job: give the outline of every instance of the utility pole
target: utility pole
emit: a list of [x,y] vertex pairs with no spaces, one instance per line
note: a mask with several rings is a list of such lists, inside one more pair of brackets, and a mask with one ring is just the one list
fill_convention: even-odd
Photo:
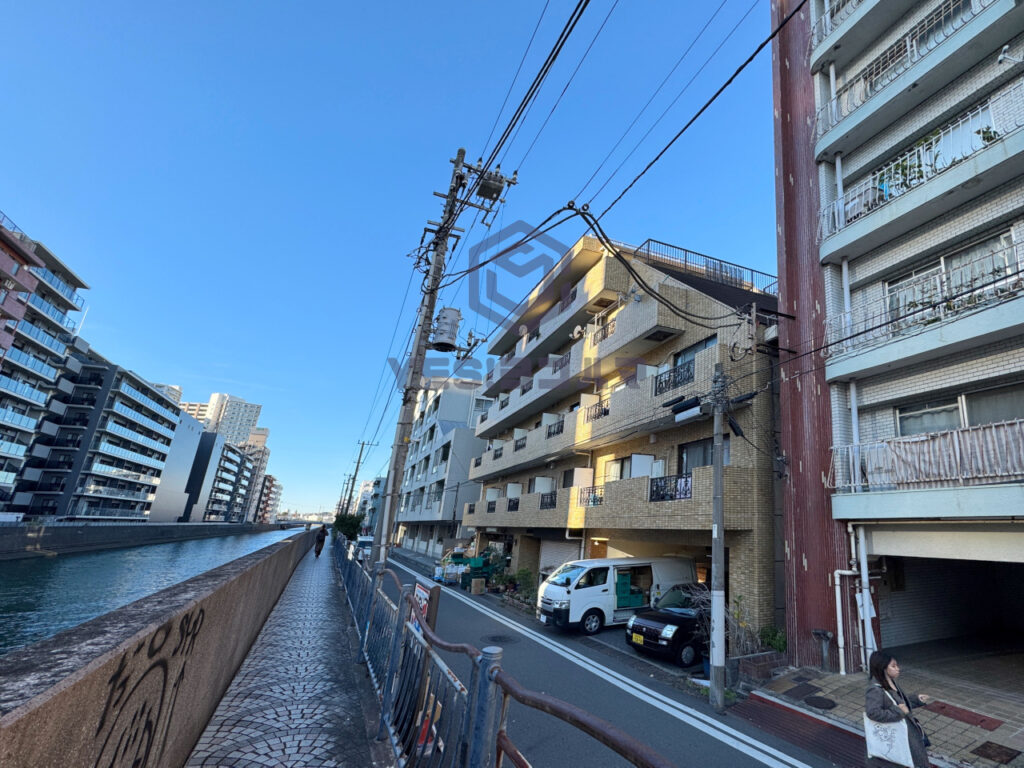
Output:
[[[383,512],[378,516],[371,556],[372,561],[385,562],[396,513],[410,437],[417,396],[421,389],[421,379],[426,353],[433,328],[433,321],[438,291],[444,268],[449,239],[454,231],[458,231],[455,225],[460,211],[468,206],[484,210],[484,221],[498,202],[504,202],[501,196],[506,186],[516,183],[515,173],[510,180],[502,176],[498,167],[492,172],[482,164],[482,160],[475,165],[465,163],[466,150],[460,147],[454,160],[450,184],[446,194],[433,193],[445,199],[441,222],[427,222],[434,228],[426,230],[432,234],[430,264],[418,314],[416,331],[404,387],[402,404],[397,423],[389,467]],[[474,193],[486,202],[482,205],[459,196],[468,187],[470,193]],[[469,174],[476,174],[475,184],[468,184]],[[455,345],[450,345],[443,351],[455,351]]]
[[711,395],[713,404],[713,488],[712,535],[711,618],[710,702],[717,713],[722,714],[725,710],[725,610],[723,472],[723,413],[727,403],[726,392],[726,382],[721,363],[715,363]]
[[356,464],[355,470],[351,477],[351,482],[349,486],[348,495],[346,501],[345,508],[351,511],[351,506],[354,489],[358,476],[359,469],[361,462],[364,450],[369,445],[377,445],[375,444],[370,444],[364,441],[360,441],[360,449]]
[[343,485],[343,489],[336,505],[335,513],[336,517],[344,512],[344,500],[347,496],[349,484],[353,479],[353,475],[350,474],[346,476],[345,482]]

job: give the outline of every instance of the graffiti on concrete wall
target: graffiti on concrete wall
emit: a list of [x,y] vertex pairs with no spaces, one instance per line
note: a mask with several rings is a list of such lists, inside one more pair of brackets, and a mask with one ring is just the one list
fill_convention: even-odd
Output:
[[198,608],[162,625],[148,639],[122,655],[117,668],[108,681],[107,699],[96,729],[96,738],[101,747],[95,763],[96,768],[143,768],[162,754],[173,717],[176,702],[186,676],[187,662],[195,647],[205,616],[203,608]]

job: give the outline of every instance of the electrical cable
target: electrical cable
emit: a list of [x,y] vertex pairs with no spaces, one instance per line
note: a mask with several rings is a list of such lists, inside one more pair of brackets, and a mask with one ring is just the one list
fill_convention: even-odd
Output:
[[601,170],[642,116],[653,101],[661,91],[695,45],[729,0],[723,0],[718,7],[688,46],[665,77],[633,119],[608,153],[573,199],[580,199],[587,188]]
[[[517,169],[522,169],[527,159],[573,81],[576,75],[585,61],[618,4],[619,0],[615,0],[595,34],[580,59],[558,97],[537,132],[523,156],[517,165]],[[514,140],[508,147],[510,148],[514,144]]]
[[779,33],[788,23],[806,4],[808,0],[801,0],[759,45],[754,51],[735,71],[728,79],[676,134],[669,142],[602,212],[597,218],[603,218],[622,198],[661,158],[688,129],[718,98],[756,57]]

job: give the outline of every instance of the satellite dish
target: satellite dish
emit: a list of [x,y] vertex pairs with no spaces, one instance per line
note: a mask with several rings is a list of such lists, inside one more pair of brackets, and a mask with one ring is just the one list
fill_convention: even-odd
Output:
[[571,337],[574,339],[579,339],[583,337],[585,333],[584,329],[581,325],[577,325],[572,332]]
[[525,324],[521,324],[518,329],[518,335],[522,336],[526,336],[529,332],[528,328]]

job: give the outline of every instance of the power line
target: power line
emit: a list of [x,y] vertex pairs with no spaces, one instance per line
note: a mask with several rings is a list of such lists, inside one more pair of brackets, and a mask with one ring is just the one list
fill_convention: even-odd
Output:
[[801,0],[782,21],[781,21],[771,33],[735,71],[728,79],[676,134],[670,141],[656,156],[619,194],[605,209],[597,218],[603,218],[622,198],[661,158],[686,131],[718,98],[732,83],[736,78],[779,33],[785,26],[806,4],[808,0]]
[[675,64],[630,123],[611,149],[573,199],[580,199],[586,189],[601,170],[618,147],[635,125],[672,76],[696,43],[701,37],[728,1],[723,0],[719,6],[697,34]]

